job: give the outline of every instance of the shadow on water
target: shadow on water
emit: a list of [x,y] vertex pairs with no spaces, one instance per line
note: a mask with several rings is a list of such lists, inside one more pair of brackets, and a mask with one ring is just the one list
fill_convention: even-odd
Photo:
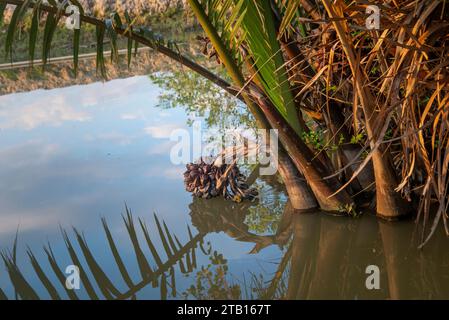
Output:
[[[250,208],[262,204],[246,203],[239,204],[219,199],[208,200],[194,199],[190,206],[191,223],[198,230],[194,232],[188,227],[186,240],[182,241],[170,231],[166,223],[154,215],[155,228],[150,229],[142,218],[135,219],[127,208],[123,220],[137,264],[137,270],[130,270],[117,247],[117,241],[103,217],[102,222],[108,248],[121,275],[120,279],[109,277],[101,265],[100,253],[90,248],[83,234],[74,228],[72,241],[65,229],[61,229],[64,244],[73,264],[79,267],[81,286],[87,299],[139,299],[139,292],[148,286],[159,290],[161,299],[174,298],[217,299],[261,298],[268,299],[425,299],[449,298],[449,253],[444,250],[445,240],[442,233],[434,239],[434,243],[419,252],[413,238],[414,224],[408,222],[392,224],[378,221],[369,214],[357,219],[342,218],[323,214],[298,214],[287,202],[274,233],[263,235],[253,232],[245,221],[250,212]],[[257,275],[251,274],[248,282],[232,283],[229,279],[227,261],[223,255],[212,249],[213,244],[204,240],[209,233],[224,233],[235,240],[254,244],[251,255],[271,246],[280,246],[283,254],[277,262],[277,269],[269,281],[261,281]],[[77,290],[66,290],[66,276],[49,244],[44,247],[47,265],[37,260],[31,249],[27,250],[30,265],[46,291],[44,298],[59,299],[78,299]],[[17,299],[36,299],[43,298],[20,270],[22,266],[17,264],[17,238],[12,250],[1,254]],[[378,266],[380,271],[379,290],[368,290],[366,286],[366,268],[370,265]],[[189,288],[182,292],[178,292],[176,282],[177,274],[195,274]],[[199,266],[197,259],[199,254],[209,258],[210,264]],[[7,299],[6,294],[0,290],[0,298]],[[155,233],[159,237],[154,241]]]

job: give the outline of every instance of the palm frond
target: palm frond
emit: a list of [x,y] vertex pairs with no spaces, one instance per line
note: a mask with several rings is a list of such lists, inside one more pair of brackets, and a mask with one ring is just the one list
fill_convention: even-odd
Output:
[[283,116],[297,133],[301,135],[302,129],[299,123],[297,110],[285,67],[285,62],[283,58],[283,53],[279,44],[272,10],[269,1],[260,1],[253,0],[245,2],[243,8],[246,12],[242,25],[247,34],[246,41],[250,53],[258,72],[257,75],[263,85],[265,91],[273,103]]

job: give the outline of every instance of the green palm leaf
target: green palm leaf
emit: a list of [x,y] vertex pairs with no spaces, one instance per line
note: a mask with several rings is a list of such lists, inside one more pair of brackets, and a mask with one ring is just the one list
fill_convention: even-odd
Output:
[[20,21],[20,16],[22,12],[22,6],[16,6],[16,7],[11,18],[11,20],[8,27],[7,34],[5,42],[5,54],[7,58],[8,54],[12,60],[12,48],[15,32]]
[[0,2],[0,27],[2,26],[3,22],[4,14],[7,4],[2,2],[1,4]]
[[32,21],[30,29],[29,42],[29,58],[31,62],[31,67],[32,65],[34,60],[36,43],[37,41],[37,37],[39,25],[39,21],[41,13],[40,9],[40,5],[42,2],[42,0],[39,0],[36,4],[33,9],[32,17]]
[[246,42],[258,72],[259,79],[263,86],[265,91],[274,105],[297,133],[301,132],[296,108],[286,70],[282,52],[277,37],[273,14],[270,6],[269,1],[264,1],[248,0],[242,8],[246,13],[243,20],[243,27],[247,33]]

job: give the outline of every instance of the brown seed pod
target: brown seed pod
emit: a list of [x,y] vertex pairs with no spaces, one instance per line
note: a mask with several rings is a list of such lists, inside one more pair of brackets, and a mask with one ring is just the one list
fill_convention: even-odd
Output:
[[217,165],[207,163],[201,158],[199,162],[186,165],[187,170],[184,174],[184,180],[186,191],[191,192],[194,196],[206,199],[221,196],[226,199],[232,200],[236,202],[240,202],[246,199],[252,200],[257,196],[257,192],[255,189],[251,189],[246,183],[246,178],[235,164],[231,165],[225,164],[217,166]]

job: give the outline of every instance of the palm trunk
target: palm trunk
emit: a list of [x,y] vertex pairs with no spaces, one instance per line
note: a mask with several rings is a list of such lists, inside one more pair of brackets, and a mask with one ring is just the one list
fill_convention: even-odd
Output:
[[[303,177],[294,165],[285,150],[281,147],[279,151],[278,166],[279,164],[279,173],[287,190],[288,195],[294,209],[303,212],[309,211],[318,207],[316,200],[307,183]],[[259,123],[259,127],[264,127],[268,129],[269,125],[264,117],[259,110],[253,112]],[[253,59],[249,56],[245,59],[247,68],[254,74],[258,75]],[[302,128],[307,129],[302,117],[298,117],[298,119]],[[257,76],[253,78],[257,85],[261,86],[259,79]]]
[[[376,148],[373,152],[373,163],[376,186],[376,204],[377,215],[382,218],[389,220],[395,220],[408,213],[405,202],[395,190],[397,183],[395,173],[388,159],[389,154],[380,148]],[[364,74],[356,60],[352,44],[347,38],[342,21],[335,19],[339,18],[335,12],[329,0],[322,0],[326,10],[333,22],[349,64],[355,81],[355,88],[360,99],[366,121],[365,122],[368,138],[371,142],[371,147],[374,148],[378,136],[374,131],[376,120],[376,115],[373,104],[374,99],[369,90],[364,84],[363,78]]]
[[353,204],[353,202],[347,191],[343,190],[336,194],[334,193],[339,189],[340,183],[335,177],[325,180],[322,178],[330,174],[320,161],[314,157],[314,155],[304,142],[298,137],[295,132],[281,116],[274,107],[270,106],[266,99],[261,96],[257,103],[273,128],[278,130],[279,138],[282,144],[288,153],[292,161],[296,167],[305,177],[320,206],[322,210],[329,211],[341,211],[345,206]]
[[[345,123],[344,117],[338,104],[331,103],[328,110],[329,117],[324,113],[324,120],[331,132],[331,134],[338,142],[338,136],[341,134],[346,142],[351,141],[351,135]],[[357,176],[351,183],[351,187],[354,193],[358,193],[366,188],[370,187],[374,181],[373,165],[370,162]],[[336,169],[341,169],[341,167],[345,167],[354,161],[361,151],[361,147],[357,144],[342,145],[338,151],[338,161],[341,166],[335,166]],[[346,171],[346,177],[351,177],[358,166],[357,163],[348,167]]]
[[288,156],[285,152],[281,151],[279,155],[279,172],[285,185],[291,203],[294,209],[298,212],[307,212],[317,208],[318,206],[317,202],[313,194],[307,184],[305,180],[301,175]]

